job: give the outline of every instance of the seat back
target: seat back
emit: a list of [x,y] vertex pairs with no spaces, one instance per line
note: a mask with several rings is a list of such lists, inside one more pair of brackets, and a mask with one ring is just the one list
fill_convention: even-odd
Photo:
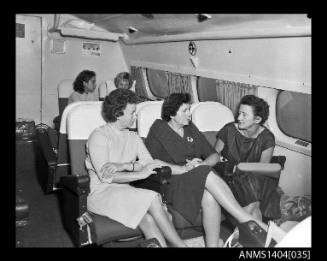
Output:
[[204,102],[200,102],[192,104],[191,109],[192,121],[197,127],[206,137],[210,144],[214,146],[216,139],[217,132],[226,124],[230,122],[234,121],[234,117],[232,111],[227,107],[218,102],[208,101]]
[[113,80],[106,80],[101,83],[98,88],[99,93],[99,97],[100,101],[103,101],[106,96],[112,91],[116,89],[115,85]]
[[69,149],[67,138],[67,118],[70,112],[76,107],[82,104],[93,104],[98,102],[90,101],[81,101],[79,102],[75,102],[68,105],[67,105],[62,114],[59,133],[58,144],[57,166],[56,168],[54,180],[54,187],[55,187],[59,184],[60,180],[61,177],[67,175],[71,174],[70,158],[69,151],[68,147]]
[[68,103],[68,99],[72,92],[74,91],[73,86],[73,80],[71,79],[64,79],[66,80],[62,80],[58,85],[58,101],[59,111],[59,115],[62,115],[63,112]]
[[161,118],[161,110],[163,102],[164,101],[146,101],[137,105],[137,119],[136,123],[137,127],[137,131],[140,137],[142,138],[146,138],[150,128],[155,120]]
[[85,161],[86,153],[85,146],[88,139],[93,130],[102,125],[106,123],[102,116],[102,103],[104,103],[100,101],[98,102],[89,102],[81,103],[73,108],[71,110],[67,118],[67,134],[69,146],[69,151],[71,167],[71,174],[77,176],[88,175],[85,167]]

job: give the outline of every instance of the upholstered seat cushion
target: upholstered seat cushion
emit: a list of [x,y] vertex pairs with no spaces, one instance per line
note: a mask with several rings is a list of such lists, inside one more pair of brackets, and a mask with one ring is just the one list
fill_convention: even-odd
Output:
[[99,215],[92,213],[90,213],[91,216],[93,220],[92,227],[94,228],[91,230],[93,234],[91,238],[97,242],[92,242],[100,245],[106,242],[108,242],[124,238],[124,239],[131,238],[142,235],[140,229],[132,229],[125,226],[120,223],[113,220],[104,216]]

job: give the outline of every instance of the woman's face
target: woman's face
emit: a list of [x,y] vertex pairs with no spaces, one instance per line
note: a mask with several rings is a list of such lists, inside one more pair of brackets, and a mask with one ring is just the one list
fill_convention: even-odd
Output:
[[261,119],[259,116],[255,116],[253,110],[252,106],[248,105],[241,104],[239,110],[239,114],[237,119],[238,121],[238,125],[239,129],[248,129],[252,127],[254,125],[259,124]]
[[90,78],[88,82],[83,82],[84,84],[85,92],[93,92],[95,90],[96,86],[96,78],[95,76],[91,78]]
[[190,104],[183,103],[180,107],[176,114],[176,115],[171,117],[173,121],[174,120],[177,123],[184,126],[184,125],[188,125],[191,119]]
[[130,85],[129,81],[126,79],[121,79],[123,80],[119,81],[117,88],[128,89],[129,89]]
[[128,103],[124,111],[122,112],[124,113],[122,116],[118,117],[118,121],[119,120],[122,127],[126,128],[131,127],[134,123],[136,119],[136,104],[130,104]]

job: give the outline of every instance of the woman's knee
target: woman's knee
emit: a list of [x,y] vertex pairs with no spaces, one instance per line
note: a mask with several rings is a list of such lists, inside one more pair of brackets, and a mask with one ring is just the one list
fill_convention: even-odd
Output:
[[151,207],[158,208],[158,207],[162,208],[163,207],[163,203],[161,195],[158,193],[157,193],[155,197],[154,198],[154,199],[151,204]]
[[219,207],[220,209],[220,206],[216,200],[213,196],[209,191],[205,189],[203,194],[202,201],[202,207]]
[[142,219],[140,223],[140,228],[146,227],[147,228],[154,227],[152,226],[156,225],[154,218],[148,213],[146,213]]

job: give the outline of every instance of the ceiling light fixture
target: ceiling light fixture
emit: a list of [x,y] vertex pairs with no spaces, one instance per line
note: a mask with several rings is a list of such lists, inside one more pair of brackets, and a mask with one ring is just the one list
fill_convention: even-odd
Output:
[[139,30],[133,27],[131,25],[128,29],[129,33],[134,33],[138,31]]
[[151,19],[155,18],[154,17],[154,15],[152,14],[140,14],[146,18]]
[[213,17],[211,15],[207,14],[198,14],[198,21],[201,22],[208,20],[206,19],[210,19]]

